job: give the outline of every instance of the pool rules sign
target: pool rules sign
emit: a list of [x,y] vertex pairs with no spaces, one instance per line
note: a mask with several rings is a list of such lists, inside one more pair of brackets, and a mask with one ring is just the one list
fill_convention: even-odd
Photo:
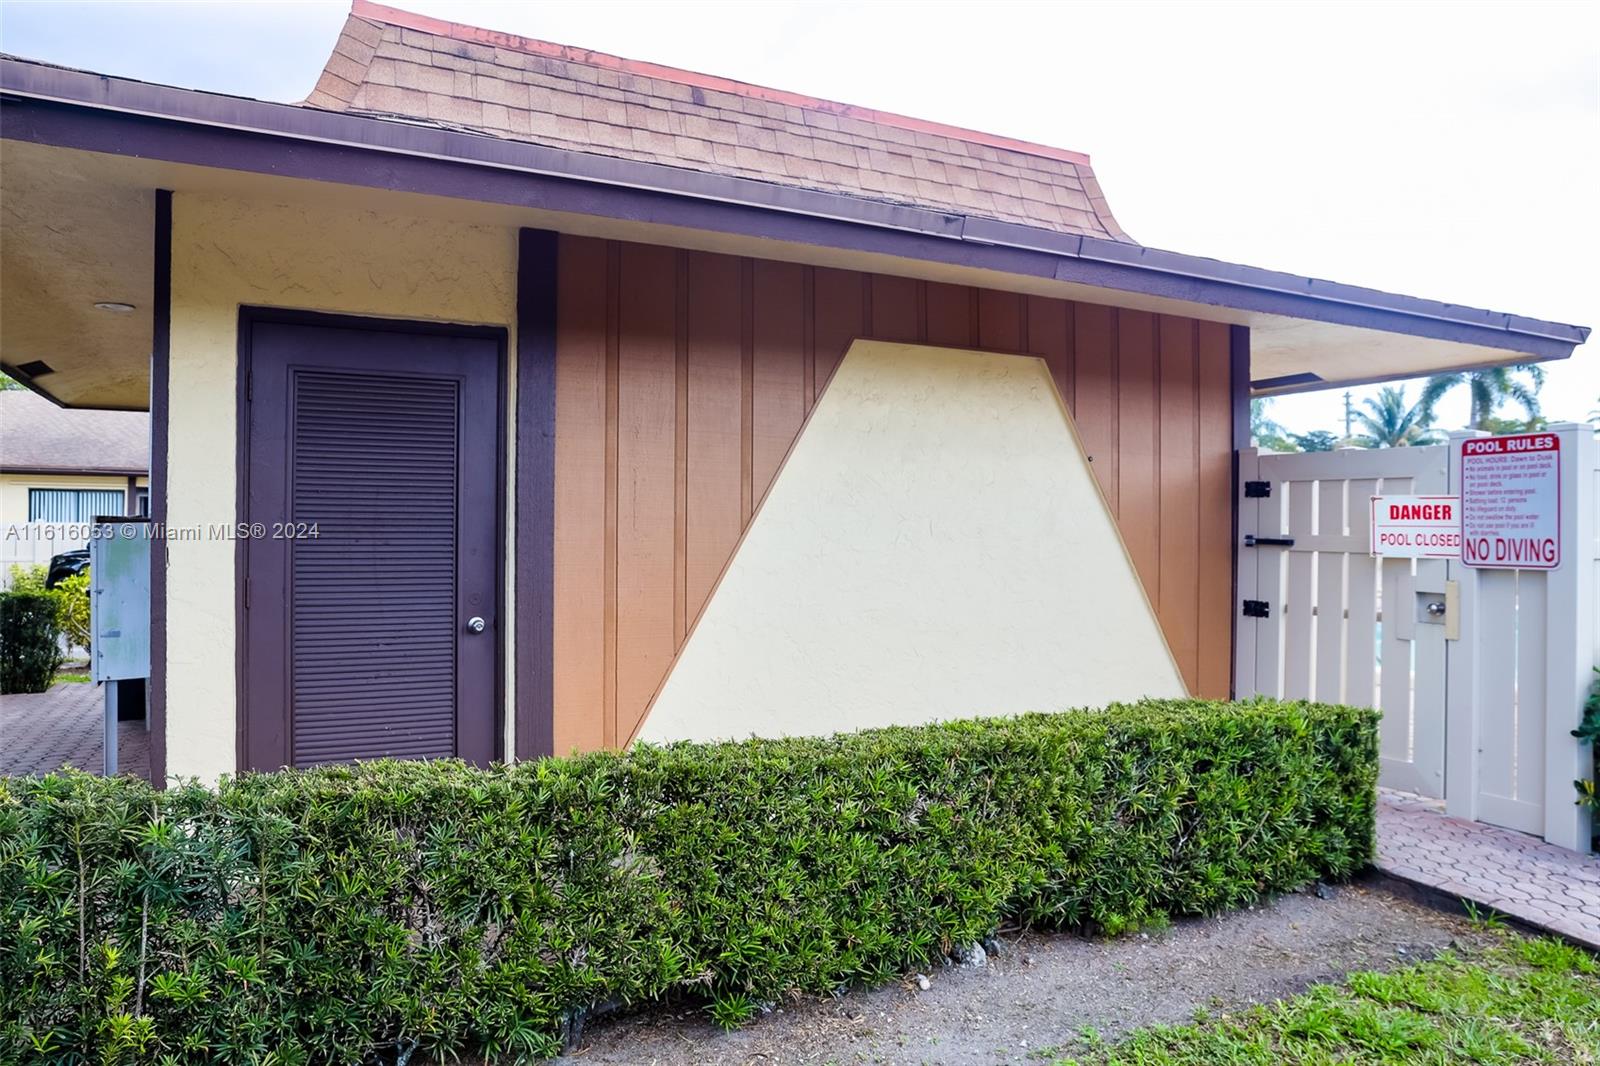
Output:
[[1465,565],[1482,568],[1555,570],[1561,562],[1560,513],[1560,439],[1552,433],[1533,433],[1511,436],[1462,440],[1460,457],[1461,557]]

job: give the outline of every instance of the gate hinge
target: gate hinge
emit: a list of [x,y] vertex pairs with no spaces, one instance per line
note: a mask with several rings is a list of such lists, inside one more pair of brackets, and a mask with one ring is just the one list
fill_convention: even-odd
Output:
[[1248,599],[1244,599],[1242,613],[1244,617],[1265,618],[1269,617],[1269,606],[1268,601]]
[[1270,481],[1254,480],[1247,480],[1244,484],[1246,498],[1271,498],[1271,485]]
[[1288,547],[1294,546],[1295,540],[1291,537],[1275,537],[1271,536],[1259,537],[1253,534],[1246,534],[1243,539],[1244,546],[1249,547],[1267,546]]

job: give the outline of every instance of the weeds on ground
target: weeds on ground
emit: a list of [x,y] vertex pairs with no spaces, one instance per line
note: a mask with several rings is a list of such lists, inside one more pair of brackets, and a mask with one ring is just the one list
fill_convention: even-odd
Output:
[[1507,926],[1505,920],[1499,913],[1487,908],[1480,908],[1473,900],[1463,900],[1468,922],[1476,929],[1484,931],[1504,930]]
[[1573,784],[1578,793],[1577,804],[1593,812],[1591,847],[1600,853],[1600,666],[1593,669],[1596,675],[1585,703],[1579,727],[1571,732],[1582,743],[1590,743],[1594,769],[1594,778],[1574,780]]
[[1189,1025],[1145,1029],[1113,1045],[1086,1047],[1057,1066],[1198,1066],[1224,1062],[1236,1066],[1316,1066],[1357,1063],[1416,1064],[1478,1063],[1482,1064],[1549,1063],[1565,1066],[1600,1063],[1600,958],[1553,939],[1528,939],[1497,928],[1489,945],[1448,952],[1434,960],[1390,973],[1355,972],[1341,985],[1318,986],[1298,997]]

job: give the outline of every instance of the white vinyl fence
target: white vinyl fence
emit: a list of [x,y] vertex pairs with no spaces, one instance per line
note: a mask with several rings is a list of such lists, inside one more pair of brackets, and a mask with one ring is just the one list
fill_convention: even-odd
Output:
[[1562,564],[1553,571],[1466,568],[1458,559],[1375,559],[1370,554],[1369,505],[1373,495],[1458,495],[1461,433],[1443,446],[1280,455],[1249,450],[1240,453],[1239,596],[1251,613],[1239,617],[1236,669],[1237,693],[1340,702],[1380,709],[1381,784],[1444,800],[1451,814],[1522,830],[1570,848],[1588,847],[1588,818],[1574,803],[1573,779],[1590,776],[1589,750],[1569,734],[1577,724],[1596,661],[1596,509],[1600,504],[1594,435],[1589,426],[1566,424],[1550,428],[1561,439]]
[[48,565],[52,557],[63,552],[86,548],[88,541],[88,524],[79,522],[31,522],[27,523],[6,523],[0,526],[0,588],[9,588],[12,565]]

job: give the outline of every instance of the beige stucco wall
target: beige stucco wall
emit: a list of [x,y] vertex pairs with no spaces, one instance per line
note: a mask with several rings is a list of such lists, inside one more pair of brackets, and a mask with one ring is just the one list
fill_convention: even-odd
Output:
[[[234,521],[236,502],[236,387],[238,310],[250,305],[515,327],[516,230],[367,212],[178,193],[173,200],[169,479],[168,523],[174,529]],[[204,539],[168,541],[167,773],[211,779],[236,770],[234,544]],[[514,426],[507,425],[508,469],[515,454]],[[514,642],[512,618],[504,624],[508,653]],[[514,410],[514,380],[507,388],[508,411]],[[513,706],[508,672],[506,707]]]
[[1045,364],[1038,358],[858,341],[844,359],[790,455],[641,727],[639,739],[654,741],[807,734],[983,715],[1101,705],[1114,700],[1185,694],[1185,687]]

